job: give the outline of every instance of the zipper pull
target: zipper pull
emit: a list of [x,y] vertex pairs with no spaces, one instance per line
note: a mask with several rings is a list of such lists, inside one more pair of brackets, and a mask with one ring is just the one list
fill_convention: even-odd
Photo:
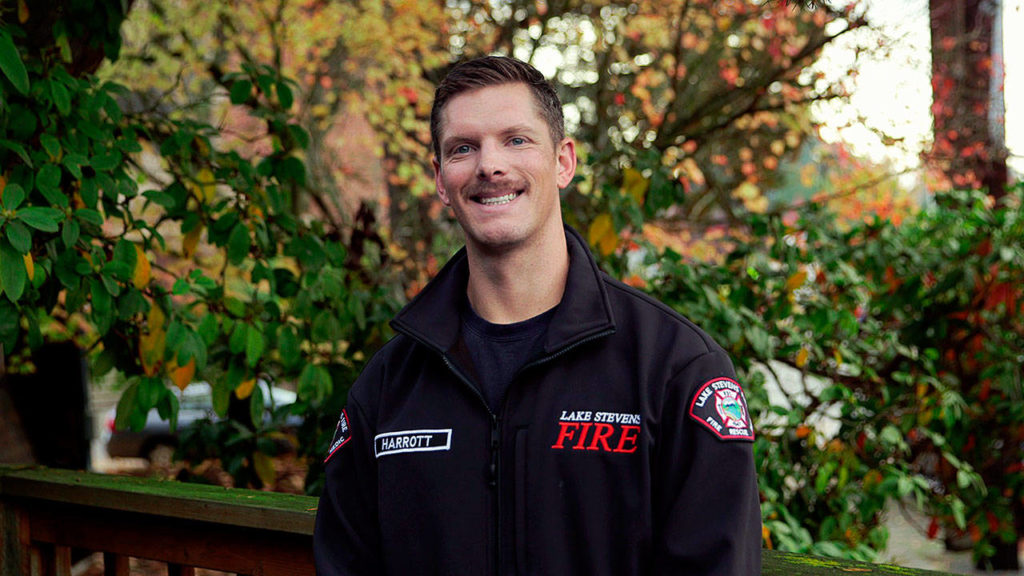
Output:
[[499,434],[498,423],[496,419],[492,419],[491,434],[491,462],[489,468],[489,486],[493,487],[497,486],[498,465],[500,454],[500,438]]

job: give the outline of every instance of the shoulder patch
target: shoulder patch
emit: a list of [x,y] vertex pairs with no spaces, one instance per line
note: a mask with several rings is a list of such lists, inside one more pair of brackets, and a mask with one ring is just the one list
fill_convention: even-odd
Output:
[[734,380],[727,378],[716,378],[705,383],[697,391],[688,410],[690,416],[703,425],[721,440],[746,440],[751,442],[754,438],[753,429],[742,387]]
[[351,439],[351,433],[347,415],[347,412],[343,409],[339,418],[335,433],[327,455],[324,461],[326,463],[335,453],[339,449]]

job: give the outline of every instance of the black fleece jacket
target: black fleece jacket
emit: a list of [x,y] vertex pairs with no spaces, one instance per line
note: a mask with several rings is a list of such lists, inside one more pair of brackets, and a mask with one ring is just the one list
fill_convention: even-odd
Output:
[[760,573],[761,522],[752,451],[753,429],[728,355],[705,333],[665,305],[601,273],[577,232],[566,228],[571,265],[564,296],[553,317],[542,352],[519,372],[497,413],[492,413],[472,380],[472,369],[460,344],[458,307],[469,274],[464,250],[392,321],[398,335],[376,354],[352,388],[327,459],[325,489],[319,504],[314,541],[317,570],[320,575],[460,575],[627,576],[631,575],[754,576]]

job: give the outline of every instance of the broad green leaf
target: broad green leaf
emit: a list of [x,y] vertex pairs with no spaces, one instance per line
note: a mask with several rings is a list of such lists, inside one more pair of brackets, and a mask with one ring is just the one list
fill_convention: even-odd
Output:
[[27,273],[22,255],[5,239],[0,239],[0,283],[4,292],[12,302],[17,302],[23,293],[27,278]]
[[233,264],[237,265],[241,263],[249,253],[250,245],[249,229],[243,224],[239,223],[233,229],[228,240],[227,254],[229,261]]
[[137,260],[137,254],[134,243],[122,238],[120,238],[115,246],[113,256],[114,261],[123,263],[129,271],[135,268]]
[[137,401],[140,408],[145,411],[155,408],[166,389],[162,379],[158,377],[144,377],[140,380]]
[[59,113],[63,116],[69,115],[71,111],[71,98],[66,87],[61,82],[51,79],[50,84],[51,93],[53,101],[57,108]]
[[103,217],[98,211],[87,208],[75,210],[75,217],[83,222],[99,226],[103,226]]
[[250,417],[254,425],[258,428],[262,428],[264,408],[265,404],[261,387],[257,385],[253,389],[250,398]]
[[139,386],[138,382],[133,382],[122,394],[117,405],[115,421],[115,428],[118,430],[124,430],[129,428],[131,414],[137,410],[136,404],[138,396]]
[[56,209],[45,207],[29,207],[17,211],[17,218],[26,224],[43,232],[58,232],[58,223],[62,217],[62,213]]
[[61,150],[60,142],[57,137],[49,133],[44,133],[39,136],[40,143],[44,149],[49,155],[54,161],[60,156]]
[[34,166],[30,157],[23,146],[19,143],[4,139],[0,139],[0,147],[8,149],[14,152],[21,158],[23,162],[30,167]]
[[276,480],[276,471],[274,467],[272,458],[266,454],[260,451],[255,451],[252,455],[253,463],[256,473],[260,480],[265,485],[269,486],[273,485]]
[[45,188],[40,189],[40,193],[46,198],[50,205],[56,207],[62,211],[68,207],[69,203],[68,197],[59,189],[55,188]]
[[59,191],[62,176],[60,168],[55,164],[46,164],[40,167],[36,177],[36,187],[41,191],[46,190]]
[[[212,402],[214,411],[218,416],[225,417],[227,413],[230,403],[230,397],[233,389],[224,383],[215,383],[212,390]],[[231,373],[229,369],[229,382]]]
[[95,156],[90,159],[90,163],[95,170],[99,171],[108,172],[115,169],[121,164],[122,158],[120,153],[117,150]]
[[[61,163],[69,172],[73,176],[77,179],[82,179],[83,175],[81,169],[82,166],[88,166],[88,160],[84,155],[75,153],[69,153],[63,159]],[[83,192],[83,198],[85,197]]]
[[276,82],[275,87],[279,103],[284,110],[287,110],[291,108],[293,103],[293,95],[291,90],[285,82]]
[[249,366],[255,366],[259,361],[263,353],[265,346],[265,340],[260,330],[252,325],[247,332],[246,344],[245,349],[247,361]]
[[220,315],[212,314],[207,314],[202,319],[198,327],[198,333],[206,345],[210,346],[216,341],[220,334],[218,330]]
[[156,204],[165,208],[174,208],[177,203],[173,196],[162,191],[156,190],[151,190],[143,193],[143,196]]
[[12,37],[6,30],[0,30],[0,69],[19,93],[27,96],[30,86],[27,71]]
[[249,80],[240,80],[233,83],[230,90],[230,99],[231,103],[237,105],[244,104],[250,97],[253,85]]
[[21,204],[25,197],[25,192],[22,186],[17,183],[10,183],[4,188],[2,196],[2,205],[9,210],[16,210]]
[[235,327],[229,340],[229,349],[232,354],[240,354],[247,348],[249,325],[239,322]]
[[31,250],[32,244],[32,239],[31,234],[27,228],[19,222],[14,221],[7,224],[6,229],[6,234],[8,239],[15,250],[22,254],[26,254]]
[[80,235],[80,225],[77,220],[71,219],[65,221],[62,230],[62,240],[66,248],[72,248],[76,243]]
[[234,297],[226,297],[224,300],[225,307],[229,313],[238,318],[243,318],[247,315],[248,309],[245,303]]
[[281,356],[281,360],[284,365],[289,366],[296,364],[301,360],[301,352],[299,340],[294,327],[287,325],[283,325],[279,331],[278,341],[279,345],[279,352]]

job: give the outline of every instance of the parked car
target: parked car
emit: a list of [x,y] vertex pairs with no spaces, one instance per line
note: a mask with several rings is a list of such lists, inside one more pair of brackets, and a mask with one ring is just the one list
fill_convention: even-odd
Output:
[[[168,421],[161,419],[155,408],[148,413],[146,423],[141,431],[119,430],[115,427],[116,407],[106,412],[106,419],[102,434],[102,440],[108,454],[113,457],[145,458],[151,460],[168,460],[178,442],[178,433],[205,419],[216,421],[222,419],[214,412],[211,386],[205,382],[193,382],[183,390],[172,388],[178,396],[179,405],[177,430],[172,432]],[[267,409],[265,420],[269,421],[271,409],[276,409],[293,404],[296,400],[295,392],[270,385],[261,379],[258,384],[262,389]],[[302,422],[302,416],[289,414],[285,422],[286,426],[297,428]]]

